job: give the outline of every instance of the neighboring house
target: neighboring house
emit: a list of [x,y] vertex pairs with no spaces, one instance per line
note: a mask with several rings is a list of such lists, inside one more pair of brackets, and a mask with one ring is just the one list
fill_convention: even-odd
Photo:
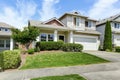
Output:
[[72,13],[66,13],[63,15],[58,19],[57,18],[53,18],[49,20],[44,22],[31,20],[28,23],[28,25],[33,26],[39,27],[40,29],[40,36],[37,37],[37,41],[55,41],[62,40],[66,43],[75,43],[82,44],[84,46],[84,50],[98,50],[99,45],[100,41],[99,43],[99,37],[100,33],[97,31],[96,30],[96,20],[91,19],[78,13],[79,12],[76,12]]
[[110,17],[99,21],[98,23],[97,21],[97,32],[98,30],[101,34],[100,38],[101,46],[103,46],[104,39],[104,35],[105,29],[106,21],[110,21],[111,25],[112,33],[112,42],[113,46],[120,46],[120,14],[116,14],[118,15],[112,16]]
[[0,51],[5,50],[13,50],[13,39],[11,37],[12,34],[11,29],[13,27],[8,24],[1,22],[0,23]]

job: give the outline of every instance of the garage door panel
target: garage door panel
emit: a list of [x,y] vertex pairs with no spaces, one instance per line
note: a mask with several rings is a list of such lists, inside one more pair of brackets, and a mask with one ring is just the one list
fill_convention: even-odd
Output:
[[80,37],[74,37],[74,42],[78,44],[82,44],[84,46],[84,50],[97,50],[97,39],[96,38],[92,38]]
[[97,43],[96,38],[88,38],[80,37],[76,37],[73,39],[77,42],[85,42],[92,43],[96,43],[96,41]]

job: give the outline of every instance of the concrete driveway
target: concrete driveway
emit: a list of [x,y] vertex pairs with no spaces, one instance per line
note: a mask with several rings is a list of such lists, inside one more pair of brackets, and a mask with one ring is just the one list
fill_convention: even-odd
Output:
[[[83,51],[85,52],[99,57],[103,58],[112,62],[113,63],[115,63],[107,66],[106,65],[106,69],[110,69],[108,68],[112,67],[110,70],[106,71],[107,70],[102,70],[95,72],[83,73],[82,75],[88,79],[89,80],[120,80],[120,65],[119,67],[120,63],[119,64],[120,60],[120,53],[111,52],[99,51]],[[114,68],[117,67],[116,69]]]
[[35,69],[23,70],[19,70],[11,71],[1,72],[0,75],[0,80],[28,80],[32,78],[47,76],[63,75],[74,74],[79,74],[86,78],[86,79],[91,80],[120,80],[120,54],[114,53],[103,52],[97,51],[84,51],[90,54],[98,56],[108,60],[112,61],[111,63],[95,64],[91,65],[77,66],[62,67],[52,68]]
[[97,56],[105,59],[113,62],[120,62],[120,53],[111,52],[99,51],[84,51],[84,52]]

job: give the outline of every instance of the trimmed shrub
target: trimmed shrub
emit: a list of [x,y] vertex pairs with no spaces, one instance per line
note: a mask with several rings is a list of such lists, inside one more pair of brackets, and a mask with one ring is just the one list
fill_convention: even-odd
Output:
[[71,52],[71,51],[74,52],[81,52],[83,50],[83,46],[80,44],[70,43],[67,43],[63,44],[62,50],[64,51]]
[[4,71],[3,64],[4,66],[3,61],[3,55],[1,51],[0,54],[0,72],[2,68]]
[[3,51],[1,55],[2,55],[2,68],[5,69],[11,69],[16,68],[20,65],[21,59],[20,55],[20,51],[16,50],[11,51],[9,50],[5,50],[7,51]]
[[42,51],[45,50],[60,50],[63,44],[63,41],[61,41],[55,42],[52,41],[48,42],[37,42],[36,44],[36,48],[39,47],[41,51],[42,49]]
[[33,54],[34,53],[34,49],[28,49],[27,53],[28,51],[28,54]]
[[34,52],[40,52],[40,48],[39,47],[35,47],[34,50]]
[[118,47],[115,47],[115,52],[120,52],[120,46],[116,46]]

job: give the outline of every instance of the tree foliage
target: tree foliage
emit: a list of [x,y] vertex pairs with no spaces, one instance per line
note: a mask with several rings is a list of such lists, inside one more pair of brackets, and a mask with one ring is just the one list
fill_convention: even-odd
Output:
[[107,21],[106,24],[105,29],[104,42],[103,49],[106,50],[112,51],[112,36],[111,25],[109,21]]
[[12,31],[12,38],[17,42],[23,45],[25,45],[26,49],[28,49],[30,45],[33,41],[36,41],[36,37],[39,36],[40,32],[39,28],[31,26],[27,26],[29,27],[25,27],[23,31],[22,31],[18,29],[13,28]]

